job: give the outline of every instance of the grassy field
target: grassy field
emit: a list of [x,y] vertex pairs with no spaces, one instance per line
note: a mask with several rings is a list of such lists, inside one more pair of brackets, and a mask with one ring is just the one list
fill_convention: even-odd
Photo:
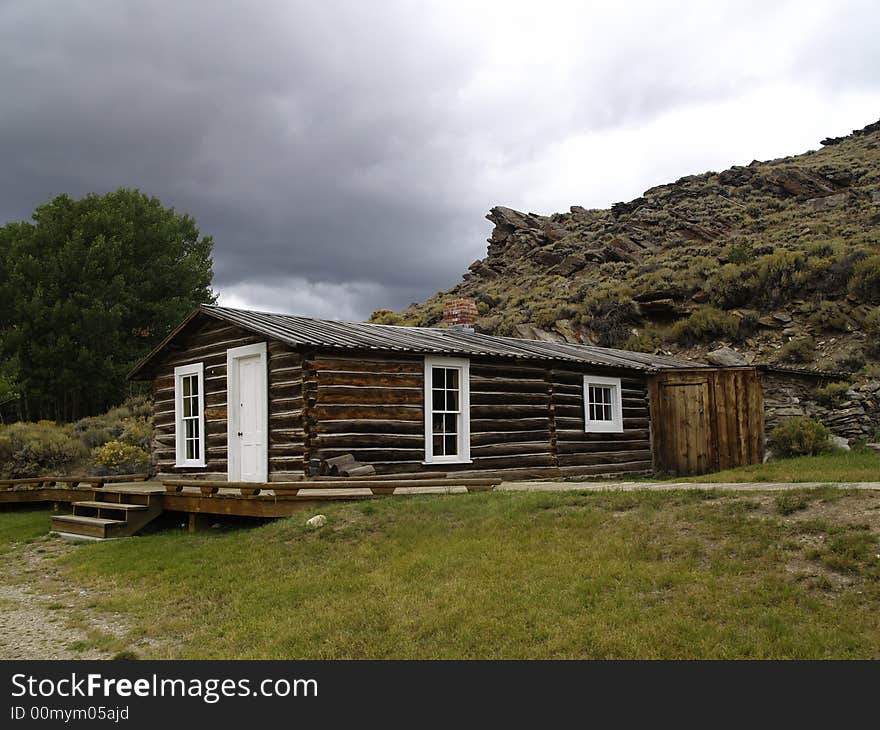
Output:
[[718,483],[723,482],[859,482],[880,481],[880,454],[873,451],[846,451],[825,455],[784,459],[689,478],[685,481]]
[[[133,539],[78,545],[54,560],[52,572],[88,592],[86,611],[118,613],[131,629],[126,644],[141,657],[230,658],[880,658],[880,493],[819,489],[778,494],[702,492],[507,493],[386,499],[326,506],[327,526],[315,532],[304,527],[305,514],[259,527],[195,534],[167,531]],[[46,528],[45,513],[38,520],[27,513],[0,513],[0,537],[7,542],[28,539]]]

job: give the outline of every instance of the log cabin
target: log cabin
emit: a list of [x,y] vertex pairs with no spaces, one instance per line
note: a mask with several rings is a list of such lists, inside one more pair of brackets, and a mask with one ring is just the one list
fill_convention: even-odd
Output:
[[459,304],[447,308],[448,327],[429,328],[343,322],[203,305],[193,312],[132,370],[130,378],[151,381],[154,410],[153,466],[158,479],[180,478],[259,483],[304,480],[324,473],[328,460],[349,454],[381,475],[455,473],[460,476],[499,475],[509,479],[582,475],[645,474],[660,471],[672,474],[698,473],[761,461],[764,446],[760,372],[754,367],[714,368],[666,356],[567,343],[538,341],[481,334],[469,327],[470,309]]

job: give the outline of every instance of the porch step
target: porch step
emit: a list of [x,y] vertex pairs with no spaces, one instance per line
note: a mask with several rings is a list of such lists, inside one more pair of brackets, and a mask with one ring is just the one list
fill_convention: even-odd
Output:
[[109,537],[108,528],[126,524],[125,520],[118,520],[78,515],[65,515],[61,516],[52,516],[51,521],[51,530],[58,532],[71,533],[86,536],[104,538]]
[[79,501],[72,503],[74,508],[79,507],[113,510],[129,511],[136,510],[147,510],[149,507],[143,504],[133,504],[108,501]]
[[162,513],[161,496],[149,491],[136,492],[101,490],[95,490],[93,499],[79,501],[72,503],[73,514],[53,516],[51,520],[51,529],[66,536],[76,536],[94,539],[105,539],[132,536]]

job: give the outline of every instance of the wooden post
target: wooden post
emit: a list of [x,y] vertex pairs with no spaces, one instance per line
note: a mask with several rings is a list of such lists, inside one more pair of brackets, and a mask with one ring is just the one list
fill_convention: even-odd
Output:
[[188,533],[193,534],[205,528],[207,516],[199,513],[192,512],[189,513],[188,526]]

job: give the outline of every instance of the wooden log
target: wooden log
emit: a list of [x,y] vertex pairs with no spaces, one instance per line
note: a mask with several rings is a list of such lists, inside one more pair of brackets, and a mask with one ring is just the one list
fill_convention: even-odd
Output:
[[471,433],[499,432],[532,430],[546,428],[548,423],[548,419],[545,415],[540,417],[533,417],[513,419],[507,418],[471,418]]
[[470,396],[471,406],[518,405],[522,404],[533,405],[538,405],[545,408],[550,404],[550,396],[546,393],[526,393],[482,392],[472,390]]
[[318,404],[314,409],[314,417],[320,421],[329,420],[386,419],[419,421],[423,421],[423,411],[421,406],[402,406],[398,405],[390,406],[377,405],[369,406],[327,405]]
[[317,399],[320,405],[337,404],[360,405],[415,405],[422,406],[424,399],[423,389],[407,388],[371,388],[352,386],[334,386],[332,387],[319,387]]
[[325,372],[374,373],[407,373],[411,375],[423,375],[423,364],[421,359],[412,361],[386,360],[332,360],[323,355],[322,357],[309,362],[309,369],[315,371],[320,379]]
[[423,374],[414,375],[409,373],[368,373],[346,372],[321,372],[320,386],[351,386],[374,387],[400,387],[423,388]]
[[[359,461],[363,464],[371,464],[378,461],[398,461],[402,459],[421,459],[425,452],[424,445],[416,448],[394,448],[393,444],[386,447],[357,449],[350,450],[355,459],[355,466]],[[325,461],[344,455],[339,449],[320,449],[321,458]]]
[[327,458],[324,459],[324,468],[327,474],[332,475],[340,475],[341,470],[353,467],[359,465],[352,454],[347,453],[339,456]]
[[608,465],[646,461],[650,461],[652,457],[650,449],[643,450],[612,452],[604,452],[585,454],[561,454],[557,457],[559,466]]
[[424,435],[420,433],[410,434],[391,433],[375,434],[352,433],[350,434],[322,434],[317,437],[317,443],[322,450],[351,450],[370,447],[387,447],[389,444],[414,448],[424,448]]
[[550,442],[548,438],[548,441],[500,443],[490,444],[478,446],[471,445],[471,454],[472,458],[482,457],[512,455],[523,455],[546,454],[550,453]]
[[[398,474],[381,475],[381,481],[394,481],[402,479],[413,480],[421,480],[432,479],[439,480],[447,478],[447,472],[422,472],[418,473]],[[324,476],[312,477],[313,480],[322,481],[335,481],[344,480],[348,481],[367,480],[375,481],[375,477],[344,477]]]
[[[380,488],[391,489],[399,487],[438,487],[461,486],[495,486],[503,480],[499,477],[463,477],[457,477],[449,474],[445,479],[388,479],[383,477],[374,479],[349,479],[306,481],[298,484],[299,489],[325,489]],[[275,484],[269,484],[265,488],[273,488]]]
[[353,420],[346,419],[324,420],[315,423],[315,435],[334,434],[356,435],[363,434],[393,435],[398,434],[418,434],[424,437],[424,423],[423,419],[416,420],[374,419]]
[[[638,451],[650,450],[650,441],[643,439],[630,439],[615,441],[608,440],[596,441],[567,441],[561,440],[557,441],[557,449],[559,454],[598,453],[612,452],[616,450],[625,451],[640,450]],[[624,436],[627,434],[620,434],[618,435]]]

